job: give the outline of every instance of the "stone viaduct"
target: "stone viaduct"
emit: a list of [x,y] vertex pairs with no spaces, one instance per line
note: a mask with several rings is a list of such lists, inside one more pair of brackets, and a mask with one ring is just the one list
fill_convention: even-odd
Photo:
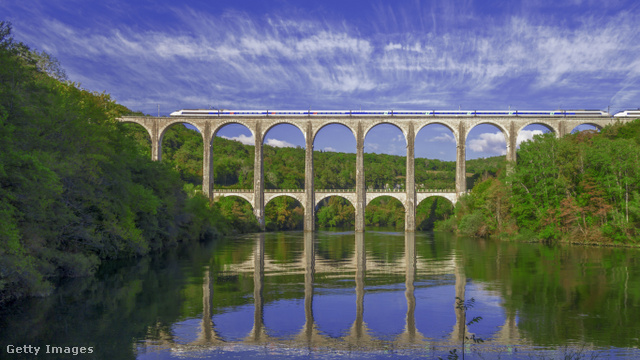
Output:
[[[190,124],[200,132],[205,145],[203,151],[203,192],[211,199],[222,196],[236,196],[246,199],[252,206],[259,222],[264,228],[265,205],[272,199],[279,196],[289,196],[299,200],[304,209],[304,229],[311,232],[314,228],[315,212],[318,202],[329,196],[340,196],[351,202],[355,208],[355,231],[365,230],[365,207],[375,197],[390,196],[399,200],[405,207],[405,231],[416,230],[415,215],[417,205],[429,196],[443,196],[453,203],[466,191],[465,143],[470,130],[481,124],[495,125],[504,134],[506,142],[506,160],[512,162],[516,161],[516,142],[519,131],[532,124],[543,125],[560,137],[572,131],[576,126],[587,124],[600,128],[619,120],[608,116],[519,116],[515,115],[503,116],[418,116],[396,115],[386,116],[342,115],[310,116],[305,115],[291,116],[188,116],[154,117],[126,116],[118,119],[123,122],[135,123],[144,127],[150,134],[153,160],[160,160],[162,139],[165,132],[170,126],[179,123]],[[331,124],[345,125],[353,134],[356,140],[356,190],[314,190],[313,146],[315,137],[322,128]],[[364,141],[369,130],[380,124],[393,124],[401,130],[406,141],[406,191],[372,191],[366,189],[364,169]],[[305,189],[297,191],[264,190],[263,155],[263,141],[267,131],[279,124],[291,124],[301,131],[305,140]],[[440,124],[452,131],[457,143],[455,191],[427,191],[416,189],[414,171],[414,150],[416,134],[424,127],[431,124]],[[214,190],[212,140],[221,128],[230,124],[241,124],[250,130],[255,140],[254,185],[252,190]]]

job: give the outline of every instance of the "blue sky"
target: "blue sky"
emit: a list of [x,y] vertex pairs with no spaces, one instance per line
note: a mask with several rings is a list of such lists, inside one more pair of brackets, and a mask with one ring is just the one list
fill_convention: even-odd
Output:
[[[184,1],[0,0],[0,19],[12,22],[15,38],[58,58],[71,80],[90,90],[108,93],[121,104],[146,113],[164,115],[181,108],[288,109],[509,109],[599,109],[615,111],[640,106],[640,27],[637,23],[640,7],[638,1],[419,1],[391,0],[291,1],[284,0]],[[444,129],[434,127],[417,137],[416,154],[454,160],[455,146]],[[480,127],[467,141],[468,158],[497,155],[504,151],[504,141],[495,127]],[[380,135],[371,132],[366,143],[368,152],[404,153],[404,141],[383,128]],[[319,137],[315,149],[353,151],[337,126],[335,134]],[[266,137],[279,146],[302,145],[300,136],[287,130],[276,129]],[[243,132],[227,128],[221,135],[237,139]]]

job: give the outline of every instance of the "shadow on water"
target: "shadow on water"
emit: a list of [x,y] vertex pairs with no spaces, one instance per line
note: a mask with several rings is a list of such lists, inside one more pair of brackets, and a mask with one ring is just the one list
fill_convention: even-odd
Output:
[[[62,348],[93,348],[84,358],[236,358],[240,357],[277,358],[333,357],[347,354],[353,358],[446,357],[453,348],[460,352],[462,339],[473,336],[484,338],[484,343],[465,346],[466,353],[494,357],[562,356],[570,353],[611,356],[638,356],[640,304],[640,267],[637,250],[538,245],[460,238],[441,233],[400,233],[393,231],[372,231],[364,233],[320,231],[315,233],[293,232],[253,234],[227,238],[129,262],[107,262],[94,278],[73,279],[61,285],[53,296],[25,301],[4,310],[0,317],[0,335],[4,359],[9,344],[40,347],[42,357],[47,345]],[[455,298],[475,299],[475,306],[465,311],[455,307]],[[470,327],[463,325],[477,315],[483,319]],[[46,358],[59,358],[59,354],[44,354]]]

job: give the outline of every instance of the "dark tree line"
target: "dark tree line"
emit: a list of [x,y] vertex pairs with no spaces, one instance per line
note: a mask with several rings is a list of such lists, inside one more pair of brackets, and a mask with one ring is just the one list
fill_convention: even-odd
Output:
[[[47,54],[31,50],[24,44],[14,41],[9,23],[0,23],[0,304],[27,295],[47,294],[52,287],[52,279],[60,277],[74,277],[92,274],[103,259],[139,256],[192,240],[209,238],[232,230],[217,205],[211,207],[208,200],[192,191],[186,192],[181,178],[195,169],[188,161],[178,172],[165,163],[151,162],[147,146],[115,118],[131,112],[110,99],[109,95],[87,91],[68,81],[58,63]],[[173,155],[175,159],[189,158],[189,149],[178,148]]]

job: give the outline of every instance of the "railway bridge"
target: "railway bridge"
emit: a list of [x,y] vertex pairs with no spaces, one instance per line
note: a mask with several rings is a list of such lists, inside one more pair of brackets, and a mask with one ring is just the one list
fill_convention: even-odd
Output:
[[[246,112],[239,114],[228,112],[222,113],[218,111],[208,115],[180,115],[167,117],[131,116],[120,117],[119,121],[140,124],[150,134],[153,160],[160,160],[162,139],[167,129],[177,123],[185,123],[197,128],[203,139],[203,193],[210,198],[225,196],[236,196],[246,199],[252,206],[260,225],[264,228],[265,206],[271,199],[280,196],[289,196],[299,200],[304,209],[304,229],[311,232],[314,228],[315,213],[318,202],[329,196],[340,196],[351,202],[355,208],[355,231],[365,230],[365,205],[378,196],[390,196],[399,200],[405,207],[405,231],[416,230],[415,214],[417,205],[423,200],[431,196],[442,196],[455,203],[459,197],[466,192],[466,163],[465,146],[468,133],[479,124],[491,124],[501,129],[506,141],[506,160],[515,163],[518,133],[527,126],[533,124],[543,125],[561,138],[577,126],[587,124],[600,128],[618,121],[627,121],[627,118],[614,118],[604,112],[593,112],[596,114],[575,113],[570,116],[565,112],[548,112],[542,115],[520,115],[515,112],[489,113],[480,116],[475,112],[444,112],[437,114],[390,112],[369,113],[333,112],[316,113],[306,112]],[[331,124],[345,125],[353,134],[356,140],[356,190],[314,190],[313,146],[315,137],[322,128]],[[380,124],[393,124],[402,131],[406,142],[406,184],[402,191],[367,190],[365,186],[364,161],[364,141],[369,130]],[[305,186],[303,190],[264,190],[263,141],[268,131],[277,124],[289,124],[298,128],[305,138]],[[252,190],[214,190],[212,141],[220,129],[228,124],[240,124],[248,128],[255,140],[254,183]],[[457,144],[455,189],[438,191],[416,189],[414,171],[414,150],[416,134],[424,127],[431,124],[439,124],[448,128],[453,134]]]

